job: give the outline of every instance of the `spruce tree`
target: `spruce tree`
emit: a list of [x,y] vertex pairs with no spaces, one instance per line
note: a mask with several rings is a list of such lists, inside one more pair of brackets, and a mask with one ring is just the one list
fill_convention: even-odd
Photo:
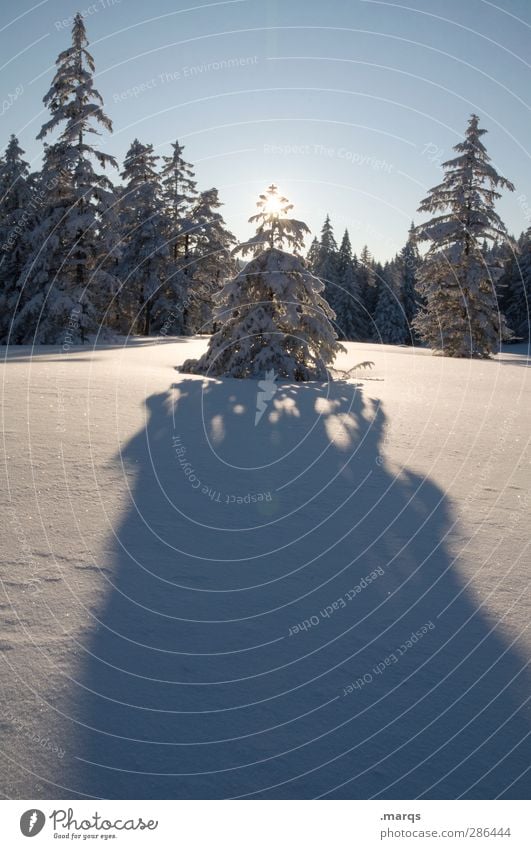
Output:
[[226,227],[223,217],[219,211],[222,205],[216,188],[201,192],[192,212],[193,236],[189,267],[189,282],[186,294],[186,313],[185,322],[187,330],[192,333],[201,332],[208,332],[212,324],[213,298],[227,278],[233,277],[237,270],[237,265],[231,251],[236,243],[235,237]]
[[38,178],[36,192],[39,202],[28,237],[29,249],[19,282],[23,297],[22,306],[14,317],[12,331],[15,341],[20,343],[29,342],[53,344],[60,341],[62,331],[74,314],[77,318],[80,312],[79,298],[76,292],[71,293],[71,287],[62,283],[62,272],[68,232],[61,224],[67,220],[72,204],[72,195],[70,171],[64,164],[66,158],[63,143],[45,145],[43,166]]
[[320,244],[321,249],[327,254],[333,254],[337,253],[337,245],[329,214],[327,214],[321,231]]
[[192,210],[197,198],[195,175],[191,164],[185,161],[183,155],[184,147],[177,141],[171,144],[172,150],[171,155],[162,157],[163,163],[161,175],[162,196],[170,232],[169,237],[172,261],[176,262],[181,258],[187,259],[190,245],[190,235],[193,228],[193,219]]
[[168,272],[169,251],[165,237],[168,227],[159,176],[156,167],[158,159],[151,144],[143,144],[135,138],[126,155],[122,175],[125,184],[120,201],[120,217],[122,234],[121,259],[118,267],[121,280],[120,303],[127,325],[127,332],[135,332],[150,335],[153,319],[159,324],[163,323],[174,302],[166,300],[164,295]]
[[404,344],[408,334],[404,308],[401,300],[400,279],[396,267],[388,263],[383,269],[374,319],[375,327],[374,335],[377,340],[385,344]]
[[315,274],[319,258],[320,244],[318,238],[314,237],[312,241],[306,257],[308,267],[313,274]]
[[431,213],[434,217],[416,229],[417,240],[430,242],[428,250],[419,272],[419,286],[426,302],[414,321],[414,325],[422,339],[431,347],[449,356],[486,358],[499,349],[500,342],[509,335],[505,321],[498,309],[495,284],[502,272],[498,263],[489,265],[482,247],[484,239],[488,243],[507,236],[506,229],[494,208],[496,200],[500,197],[499,188],[515,189],[510,182],[495,171],[481,139],[487,131],[479,127],[479,117],[471,115],[464,140],[453,148],[459,155],[443,164],[445,175],[442,183],[431,190],[419,208],[420,212]]
[[[97,329],[113,286],[112,275],[104,268],[108,258],[112,254],[117,237],[111,210],[114,199],[113,186],[107,177],[95,170],[94,161],[101,167],[116,166],[115,159],[88,142],[92,134],[100,135],[99,127],[110,132],[113,126],[103,110],[103,100],[93,84],[94,61],[87,49],[88,44],[82,15],[78,12],[74,18],[71,47],[61,53],[56,61],[57,69],[44,103],[51,111],[51,118],[41,129],[38,138],[43,139],[51,133],[57,134],[57,141],[46,147],[41,187],[43,194],[36,225],[31,235],[32,249],[23,273],[22,284],[27,286],[28,299],[16,321],[16,328],[25,341],[59,342],[67,323],[71,338],[83,342],[89,332]],[[72,312],[76,314],[75,322],[69,320]]]
[[33,192],[28,163],[22,158],[24,153],[20,146],[16,137],[12,135],[7,146],[4,157],[0,160],[0,343],[13,342],[11,328],[15,310],[21,306],[21,298],[25,295],[20,288],[20,280],[28,248],[28,226],[31,221],[32,200]]
[[408,330],[405,340],[406,344],[414,344],[417,340],[413,322],[421,304],[421,298],[418,288],[417,276],[421,260],[415,237],[415,228],[412,222],[408,235],[408,239],[394,263],[399,276],[400,298],[403,305],[405,318]]
[[367,323],[369,335],[373,333],[372,322],[378,298],[378,279],[375,270],[375,266],[373,258],[366,244],[362,249],[358,263],[358,285],[361,297],[363,300],[368,321]]
[[[497,240],[489,249],[489,265],[494,264],[499,265],[503,268],[503,272],[495,282],[498,307],[500,311],[506,316],[513,296],[513,281],[518,275],[517,263],[526,241],[526,233],[521,233],[519,238],[515,239],[511,237],[503,242]],[[512,324],[508,322],[509,326],[512,330]]]
[[[192,247],[194,240],[194,219],[193,210],[198,198],[192,165],[183,158],[184,147],[177,141],[171,144],[172,150],[171,155],[162,157],[161,182],[161,189],[167,225],[166,235],[169,251],[168,273],[165,286],[161,294],[160,306],[166,304],[179,313],[180,318],[174,322],[175,332],[185,333],[190,331],[190,321],[188,315],[188,295],[191,284]],[[157,309],[160,317],[163,321],[163,312]]]
[[299,381],[328,379],[328,367],[341,347],[330,322],[335,315],[321,295],[323,284],[309,272],[300,254],[304,237],[309,231],[304,223],[288,217],[293,207],[286,198],[280,196],[276,187],[271,185],[258,201],[258,212],[249,221],[257,225],[256,235],[239,247],[243,254],[251,253],[254,257],[235,278],[227,283],[216,298],[215,316],[221,327],[211,338],[207,352],[198,360],[187,360],[181,368],[185,372],[241,378],[258,378],[273,374],[279,377]]
[[313,274],[319,278],[324,284],[324,297],[335,312],[339,297],[339,287],[340,283],[339,260],[338,249],[329,215],[327,215],[321,231],[321,235],[318,249],[315,261],[313,261],[311,269]]
[[505,286],[504,302],[507,320],[514,334],[514,341],[530,340],[531,336],[530,330],[531,300],[531,228],[529,228],[524,236],[519,242],[518,250],[507,267],[507,271],[503,278]]
[[338,254],[338,277],[339,281],[338,290],[335,302],[336,324],[339,330],[341,337],[347,340],[360,341],[368,338],[367,317],[359,286],[357,274],[357,264],[354,259],[348,230],[345,230]]

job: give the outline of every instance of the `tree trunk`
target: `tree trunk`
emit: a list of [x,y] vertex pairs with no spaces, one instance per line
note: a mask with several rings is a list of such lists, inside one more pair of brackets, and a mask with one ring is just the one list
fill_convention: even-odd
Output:
[[151,322],[151,305],[149,301],[145,305],[144,333],[144,335],[149,336],[150,332]]

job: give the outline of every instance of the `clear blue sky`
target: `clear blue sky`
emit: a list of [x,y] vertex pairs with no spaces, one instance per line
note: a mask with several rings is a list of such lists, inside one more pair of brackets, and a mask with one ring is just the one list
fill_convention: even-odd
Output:
[[[86,24],[96,65],[97,82],[115,131],[102,145],[121,160],[135,135],[163,154],[177,137],[184,144],[201,188],[219,187],[227,223],[240,238],[251,232],[247,222],[258,192],[274,180],[295,204],[295,212],[316,232],[329,211],[338,237],[346,225],[357,252],[366,242],[378,258],[390,258],[402,245],[420,199],[440,178],[439,162],[451,155],[451,146],[461,139],[469,113],[475,110],[489,133],[485,140],[496,167],[517,185],[515,194],[505,196],[498,207],[510,230],[517,233],[531,224],[531,115],[530,110],[531,0],[412,0],[381,2],[358,0],[236,0],[197,5],[191,0],[84,0],[80,3],[63,0],[1,0],[0,25],[3,106],[1,144],[14,132],[36,167],[42,150],[35,138],[45,117],[41,100],[51,81],[56,54],[70,43],[70,17],[78,10],[86,12]],[[6,106],[18,87],[19,97]]]

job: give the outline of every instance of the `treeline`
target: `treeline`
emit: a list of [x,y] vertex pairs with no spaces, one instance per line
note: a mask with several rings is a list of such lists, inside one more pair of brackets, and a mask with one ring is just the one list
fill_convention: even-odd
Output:
[[[82,342],[95,333],[186,335],[212,331],[213,295],[240,269],[232,254],[236,241],[223,221],[217,189],[198,190],[194,170],[177,140],[163,156],[156,155],[152,145],[133,140],[122,165],[119,186],[107,174],[118,169],[118,162],[94,143],[102,131],[113,129],[93,80],[95,70],[81,14],[74,18],[71,47],[59,54],[52,83],[43,100],[51,115],[37,136],[44,144],[42,169],[32,173],[16,137],[12,135],[0,163],[0,343],[60,344],[67,327],[71,343]],[[529,304],[531,288],[531,228],[514,243],[493,208],[501,188],[515,188],[494,170],[482,142],[477,116],[471,116],[464,141],[454,147],[458,155],[443,165],[444,179],[422,202],[418,211],[436,216],[418,227],[411,226],[405,246],[393,260],[381,265],[365,246],[358,257],[353,252],[347,231],[338,246],[328,215],[306,258],[310,270],[325,283],[325,298],[336,313],[335,328],[340,339],[403,344],[422,342],[451,355],[489,356],[504,339],[529,339]],[[427,240],[429,249],[421,256],[417,245]]]
[[182,157],[183,148],[175,141],[171,155],[156,157],[152,145],[134,141],[127,153],[122,172],[123,186],[87,182],[81,186],[60,160],[60,152],[53,144],[46,148],[43,171],[30,173],[16,138],[12,137],[0,165],[0,344],[52,344],[60,342],[67,325],[71,342],[82,342],[97,331],[103,339],[110,331],[121,334],[190,334],[210,331],[212,296],[226,277],[236,272],[237,266],[230,252],[236,241],[223,222],[217,189],[196,192],[191,168]]
[[224,224],[217,189],[198,191],[192,166],[184,159],[183,148],[176,140],[167,155],[156,156],[152,145],[133,140],[121,169],[122,185],[114,185],[105,172],[119,168],[114,158],[98,148],[93,141],[103,130],[112,131],[112,123],[104,112],[102,99],[93,82],[95,64],[90,54],[82,15],[76,14],[72,32],[72,46],[60,54],[51,88],[43,99],[51,115],[37,136],[44,141],[43,169],[32,174],[16,137],[12,135],[0,163],[0,341],[4,343],[60,343],[67,327],[70,342],[84,342],[92,333],[188,334],[209,330],[212,294],[237,268],[231,252],[236,240]]
[[327,214],[319,239],[315,238],[310,248],[307,259],[311,271],[325,283],[324,296],[336,314],[335,326],[340,339],[354,341],[377,341],[390,344],[412,344],[418,341],[412,324],[422,300],[417,285],[417,274],[421,261],[416,243],[412,224],[406,244],[396,257],[383,265],[374,259],[366,245],[358,256],[353,253],[349,233],[346,229],[338,248],[330,218]]
[[513,248],[506,244],[496,245],[493,249],[494,255],[498,257],[503,267],[503,274],[500,279],[497,288],[497,293],[499,309],[505,316],[509,327],[513,335],[513,341],[530,340],[531,336],[531,319],[530,315],[531,303],[531,226],[526,232],[522,233]]
[[[374,259],[366,245],[358,256],[352,250],[349,232],[345,230],[339,246],[336,240],[332,223],[327,214],[319,239],[314,239],[307,257],[311,271],[325,283],[325,297],[336,313],[336,330],[340,339],[352,341],[374,341],[389,344],[419,344],[420,340],[414,320],[426,305],[420,281],[423,260],[418,248],[418,230],[412,222],[405,245],[393,259],[383,264]],[[490,248],[485,241],[481,247],[485,265],[489,270],[500,269],[494,284],[496,309],[503,314],[512,333],[510,341],[528,340],[530,336],[531,272],[531,227],[516,240],[495,242]]]

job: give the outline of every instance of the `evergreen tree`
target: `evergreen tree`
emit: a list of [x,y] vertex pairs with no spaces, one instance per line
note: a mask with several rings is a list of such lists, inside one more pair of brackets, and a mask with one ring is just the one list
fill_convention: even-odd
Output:
[[418,288],[417,276],[421,260],[415,237],[415,228],[412,222],[408,235],[408,240],[395,261],[400,283],[400,298],[403,305],[408,331],[405,341],[408,345],[417,342],[413,322],[421,303],[421,298]]
[[401,298],[399,274],[394,266],[388,263],[383,270],[374,320],[375,324],[375,338],[385,344],[404,344],[408,335],[405,313]]
[[338,254],[338,271],[339,285],[335,303],[336,323],[341,335],[344,339],[357,341],[367,339],[368,335],[367,317],[359,286],[356,263],[352,253],[350,238],[347,230],[345,230]]
[[495,202],[500,196],[498,188],[514,189],[513,185],[495,171],[481,139],[487,130],[480,129],[478,116],[472,115],[468,124],[465,140],[454,147],[458,157],[443,163],[445,174],[443,182],[431,190],[421,204],[419,211],[435,214],[429,221],[417,228],[417,239],[429,242],[429,249],[419,272],[419,286],[427,302],[413,323],[419,334],[431,347],[451,356],[488,357],[499,348],[500,342],[509,335],[505,321],[497,306],[495,283],[502,272],[499,266],[488,265],[482,249],[483,239],[490,243],[507,235],[504,225],[494,209]]
[[[58,56],[55,76],[43,102],[51,111],[51,118],[42,128],[37,138],[42,139],[52,132],[58,132],[57,142],[46,147],[42,182],[43,198],[36,225],[31,235],[31,252],[23,274],[23,283],[28,289],[28,298],[16,321],[15,327],[24,341],[58,342],[67,323],[72,339],[83,342],[87,333],[97,330],[104,306],[113,288],[113,280],[103,266],[113,251],[117,234],[112,226],[114,219],[110,211],[114,198],[112,185],[108,178],[94,169],[94,161],[103,168],[116,165],[115,159],[89,143],[90,135],[100,135],[99,127],[111,132],[111,122],[104,112],[102,97],[93,86],[94,61],[87,49],[88,44],[82,14],[76,13],[72,30],[72,46]],[[68,321],[73,310],[76,314],[76,322]]]
[[173,261],[177,261],[181,257],[188,258],[190,239],[190,232],[193,227],[193,219],[192,210],[197,198],[195,175],[191,164],[185,161],[183,155],[184,147],[177,141],[171,144],[172,150],[171,156],[162,156],[163,163],[161,174],[162,195],[170,231],[171,256]]
[[257,225],[256,234],[250,239],[241,245],[238,249],[244,256],[248,254],[258,255],[266,249],[289,247],[295,255],[300,256],[305,236],[311,232],[305,223],[287,216],[294,207],[286,197],[280,195],[277,186],[273,184],[267,188],[265,193],[260,196],[256,204],[258,211],[250,217],[249,222]]
[[43,166],[37,182],[36,192],[39,202],[33,222],[33,226],[28,235],[29,252],[19,280],[19,286],[23,296],[22,306],[13,318],[12,335],[17,343],[31,342],[51,344],[60,341],[61,331],[69,322],[71,315],[79,315],[80,307],[77,293],[70,294],[70,287],[60,284],[68,233],[61,225],[67,219],[72,203],[71,180],[69,170],[64,164],[65,158],[64,145],[60,142],[45,146]]
[[324,284],[324,297],[335,312],[340,298],[339,290],[340,282],[339,259],[338,249],[329,215],[327,215],[321,231],[321,236],[316,257],[311,266],[312,273],[320,279]]
[[310,271],[315,275],[319,258],[320,244],[318,238],[314,237],[310,246],[309,250],[307,254],[307,264]]
[[329,254],[333,254],[337,253],[337,245],[333,229],[329,215],[327,213],[321,232],[320,244],[321,250]]
[[216,188],[201,192],[192,213],[193,227],[193,245],[190,260],[189,283],[186,294],[186,302],[185,325],[190,332],[208,332],[212,323],[213,297],[220,290],[223,283],[237,272],[237,265],[231,252],[236,242],[232,233],[227,229],[222,216],[219,211],[222,205]]
[[[382,263],[373,259],[372,262],[373,280],[373,284],[369,291],[369,302],[372,311],[371,313],[373,320],[375,315],[381,288],[383,284],[384,272],[384,267]],[[375,330],[373,326],[373,336],[375,332]]]
[[171,145],[172,149],[171,155],[162,157],[163,163],[161,174],[162,197],[167,224],[167,238],[169,249],[169,260],[167,280],[161,303],[166,303],[179,311],[181,315],[179,332],[185,333],[188,325],[187,312],[187,296],[191,283],[191,253],[194,236],[194,221],[193,210],[198,198],[192,165],[185,160],[183,154],[185,148],[176,141]]
[[[487,261],[488,265],[500,266],[503,270],[501,274],[495,281],[498,308],[506,317],[512,297],[512,280],[519,273],[516,264],[517,258],[524,246],[526,239],[525,233],[521,233],[518,239],[511,237],[503,241],[496,240],[488,250]],[[508,322],[511,329],[512,325]]]
[[373,332],[372,321],[375,312],[378,295],[378,280],[374,266],[374,261],[366,244],[363,248],[358,261],[358,286],[365,309],[367,317],[367,329],[370,336]]
[[23,294],[19,286],[28,246],[28,224],[31,219],[32,196],[33,192],[28,163],[22,158],[24,151],[20,148],[17,138],[12,134],[6,149],[5,155],[0,162],[0,343],[12,342],[11,327],[15,311]]
[[166,309],[173,305],[165,299],[165,287],[167,279],[169,251],[165,237],[168,228],[159,175],[156,169],[157,158],[150,143],[145,145],[135,138],[126,155],[122,175],[125,184],[120,203],[120,216],[122,232],[122,256],[118,267],[121,279],[120,302],[128,332],[138,332],[148,336],[151,331],[153,318],[160,323],[164,321]]
[[518,250],[508,265],[503,279],[505,286],[504,302],[507,320],[514,334],[515,341],[527,340],[531,338],[530,328],[531,298],[531,228],[529,228],[523,239],[519,240]]
[[[241,247],[243,253],[251,253],[255,256],[236,277],[225,285],[216,298],[216,318],[222,326],[211,338],[208,350],[199,360],[187,360],[181,369],[186,372],[242,378],[260,377],[273,375],[298,381],[323,380],[328,377],[328,367],[340,348],[330,320],[335,316],[321,295],[323,284],[309,272],[298,253],[308,229],[304,223],[287,217],[293,207],[286,198],[279,196],[276,186],[270,186],[258,202],[258,213],[249,220],[257,225],[256,235]],[[287,245],[293,253],[282,250]]]

